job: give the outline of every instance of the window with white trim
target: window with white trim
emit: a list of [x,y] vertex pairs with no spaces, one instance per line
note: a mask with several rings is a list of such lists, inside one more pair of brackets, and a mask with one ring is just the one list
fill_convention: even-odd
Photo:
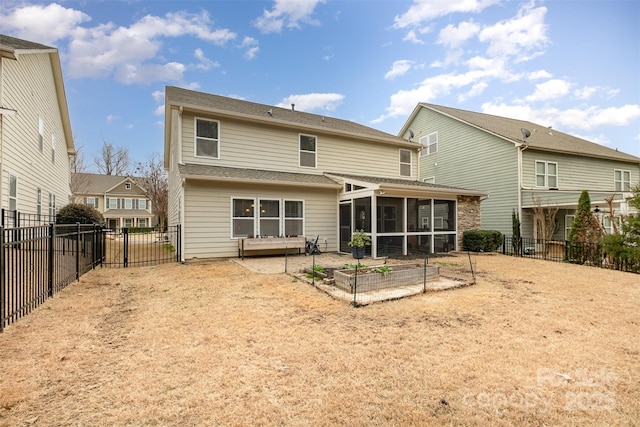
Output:
[[404,176],[407,177],[411,176],[411,150],[405,149],[399,149],[399,164],[400,176]]
[[17,180],[17,176],[9,173],[9,211],[17,211],[17,189],[18,185]]
[[558,166],[556,162],[540,161],[536,161],[535,166],[535,173],[536,185],[537,187],[558,188]]
[[97,209],[98,207],[98,198],[96,197],[86,197],[85,200],[85,204],[92,207]]
[[55,194],[51,193],[49,195],[49,214],[50,220],[54,220],[52,219],[55,218],[56,214],[56,198]]
[[420,144],[423,146],[420,152],[420,157],[424,157],[433,154],[437,153],[438,149],[438,132],[436,131],[424,136],[419,139]]
[[39,128],[38,145],[39,149],[42,153],[43,150],[44,132],[44,121],[42,117],[39,117]]
[[147,209],[147,200],[145,199],[138,199],[138,209]]
[[144,218],[140,218],[138,221],[138,226],[141,227],[147,227],[147,220]]
[[299,167],[306,167],[315,168],[317,160],[317,137],[310,135],[299,134]]
[[55,135],[52,135],[51,142],[51,159],[52,163],[55,163],[55,157],[56,143],[56,139]]
[[36,210],[37,218],[40,219],[42,207],[42,192],[40,188],[37,188],[36,203]]
[[195,157],[202,157],[218,159],[219,157],[219,121],[209,120],[195,118]]
[[614,170],[614,191],[629,192],[631,191],[631,177],[630,171],[626,170]]
[[575,217],[575,215],[565,215],[565,240],[569,240],[570,230],[571,232],[571,227]]
[[131,184],[130,182],[126,182],[125,185],[125,189],[130,190],[131,188]]
[[133,199],[129,198],[125,198],[124,201],[124,209],[133,209]]
[[260,212],[259,210],[259,235],[265,237],[280,236],[280,200],[271,200],[261,199],[259,203]]
[[253,237],[255,232],[254,220],[255,204],[255,199],[232,199],[232,238]]
[[284,234],[287,236],[299,236],[304,234],[303,230],[304,220],[304,210],[303,201],[285,200]]
[[118,207],[118,199],[116,198],[107,198],[107,209],[117,209]]

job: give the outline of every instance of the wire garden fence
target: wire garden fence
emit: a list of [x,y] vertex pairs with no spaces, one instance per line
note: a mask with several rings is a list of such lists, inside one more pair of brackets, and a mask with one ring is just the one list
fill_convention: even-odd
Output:
[[379,259],[346,259],[350,261],[339,265],[321,265],[319,257],[312,255],[308,266],[296,276],[304,279],[315,287],[338,299],[350,302],[355,307],[378,302],[398,299],[427,292],[451,289],[475,284],[475,263],[470,253],[464,255],[424,254],[421,258],[417,256]]

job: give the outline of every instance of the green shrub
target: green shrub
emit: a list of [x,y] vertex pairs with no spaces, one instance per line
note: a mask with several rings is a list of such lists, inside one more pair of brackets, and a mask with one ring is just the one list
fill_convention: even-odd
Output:
[[70,203],[61,208],[56,215],[56,224],[74,224],[78,223],[85,224],[104,224],[104,219],[101,213],[93,207],[84,204],[74,203]]
[[150,227],[129,227],[128,229],[128,233],[132,234],[134,233],[143,234],[147,234],[152,232],[154,228]]
[[492,252],[497,250],[503,243],[503,236],[501,232],[494,230],[468,230],[463,233],[463,250],[477,252]]

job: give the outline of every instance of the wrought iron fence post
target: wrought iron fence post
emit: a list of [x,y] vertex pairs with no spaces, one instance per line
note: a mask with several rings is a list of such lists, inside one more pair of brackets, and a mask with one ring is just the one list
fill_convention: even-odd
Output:
[[[177,224],[176,229],[176,257],[176,262],[181,262],[181,224]],[[167,230],[168,232],[168,227]]]
[[6,284],[5,279],[5,262],[4,227],[4,216],[3,214],[2,224],[0,227],[0,332],[2,332],[4,327],[5,317],[5,303],[6,295],[5,288]]
[[128,227],[124,227],[126,228],[123,228],[123,243],[124,247],[123,252],[123,267],[128,267]]
[[81,237],[80,230],[80,224],[78,221],[76,224],[76,243],[75,247],[76,255],[76,280],[79,280],[80,276],[80,235]]
[[355,267],[354,282],[353,295],[354,293],[353,302],[353,306],[356,307],[357,307],[357,281],[358,273],[359,259],[358,259]]
[[48,264],[48,296],[52,298],[54,291],[54,270],[55,248],[55,226],[52,222],[49,226],[49,233]]
[[423,274],[423,293],[426,293],[426,288],[427,274],[428,254],[426,254],[424,258],[423,269],[424,269]]

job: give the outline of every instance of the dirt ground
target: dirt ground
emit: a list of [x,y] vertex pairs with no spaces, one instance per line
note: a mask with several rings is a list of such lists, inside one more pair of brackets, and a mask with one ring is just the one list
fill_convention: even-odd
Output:
[[173,425],[187,426],[306,425],[398,426],[419,425],[640,425],[640,275],[536,260],[486,255],[474,257],[479,279],[474,286],[355,308],[283,273],[256,273],[228,260],[123,269],[100,269],[92,271],[0,334],[0,426]]

